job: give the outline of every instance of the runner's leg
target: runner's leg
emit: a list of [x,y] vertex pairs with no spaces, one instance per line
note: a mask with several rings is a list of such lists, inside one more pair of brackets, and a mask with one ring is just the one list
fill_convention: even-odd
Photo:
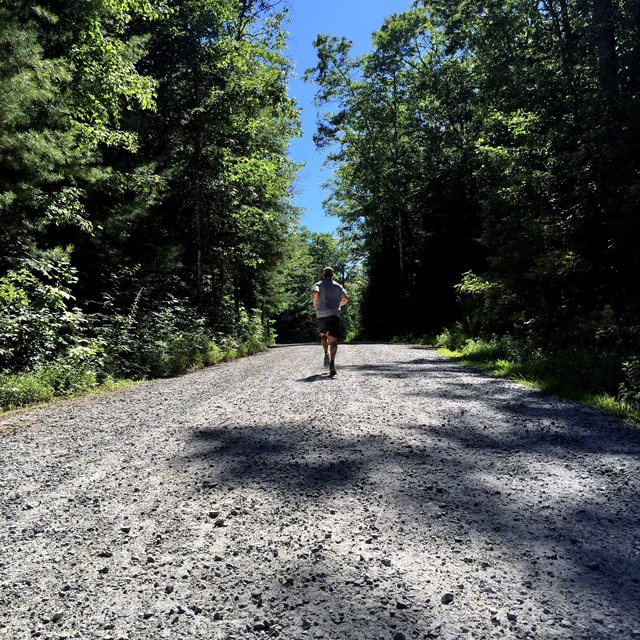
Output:
[[320,318],[317,318],[317,324],[320,335],[320,339],[324,354],[324,358],[323,367],[329,367],[329,347],[328,340],[330,327],[328,319],[324,317]]
[[331,336],[329,338],[330,360],[332,362],[334,362],[337,351],[338,345],[338,341],[337,337]]
[[330,362],[329,366],[330,370],[330,377],[336,376],[335,362],[338,346],[338,340],[340,333],[340,321],[339,317],[332,317],[330,326],[329,335],[330,358]]
[[328,344],[328,334],[326,333],[321,333],[320,335],[321,343],[324,353],[327,354],[329,349]]

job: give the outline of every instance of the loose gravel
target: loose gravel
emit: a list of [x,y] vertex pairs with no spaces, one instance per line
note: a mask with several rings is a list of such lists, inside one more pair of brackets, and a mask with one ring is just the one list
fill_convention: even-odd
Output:
[[237,640],[259,638],[356,640],[477,639],[499,638],[556,639],[640,638],[640,430],[577,405],[468,370],[426,349],[402,345],[342,345],[338,355],[338,377],[329,380],[318,345],[280,346],[258,355],[172,379],[151,382],[107,395],[54,404],[0,417],[0,638],[169,639],[188,638]]

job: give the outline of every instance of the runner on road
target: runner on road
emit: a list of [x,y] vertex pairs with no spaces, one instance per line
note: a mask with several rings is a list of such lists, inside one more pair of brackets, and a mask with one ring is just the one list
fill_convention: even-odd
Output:
[[331,377],[336,376],[335,359],[341,330],[340,319],[340,309],[350,301],[345,289],[338,283],[333,280],[334,270],[330,267],[325,267],[322,272],[322,280],[315,284],[312,293],[312,303],[316,311],[317,321],[321,342],[324,352],[324,366],[329,368]]

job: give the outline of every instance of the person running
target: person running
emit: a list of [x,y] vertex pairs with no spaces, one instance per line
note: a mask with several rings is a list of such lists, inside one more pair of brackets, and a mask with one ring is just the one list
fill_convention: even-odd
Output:
[[332,378],[336,375],[335,360],[341,330],[340,321],[340,309],[350,301],[345,289],[337,282],[333,281],[334,271],[331,267],[325,267],[322,272],[323,279],[314,285],[312,295],[312,303],[316,311],[317,321],[321,342],[324,352],[324,366],[329,367],[329,371]]

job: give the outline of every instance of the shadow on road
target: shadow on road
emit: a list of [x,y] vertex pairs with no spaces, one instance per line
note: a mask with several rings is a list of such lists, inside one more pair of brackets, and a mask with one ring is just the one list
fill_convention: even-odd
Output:
[[326,381],[330,381],[331,379],[328,374],[316,374],[297,380],[300,382],[313,382]]
[[[293,420],[283,423],[209,425],[196,433],[186,463],[199,468],[199,474],[223,488],[266,488],[274,501],[289,504],[292,499],[304,511],[310,502],[337,503],[344,499],[348,515],[363,532],[381,530],[397,544],[422,550],[428,544],[450,558],[463,552],[471,575],[481,584],[516,582],[521,594],[543,606],[550,597],[574,609],[591,597],[605,609],[624,611],[630,619],[640,619],[640,431],[575,405],[470,371],[462,381],[451,374],[464,368],[434,356],[422,356],[416,359],[381,364],[341,365],[341,371],[416,381],[415,387],[404,381],[402,396],[388,403],[401,414],[398,403],[407,402],[409,407],[438,405],[422,422],[397,422],[391,427],[353,422],[351,429],[342,429],[340,423]],[[329,380],[328,376],[318,374],[299,380],[307,383]],[[416,380],[429,376],[436,384],[421,385]],[[332,603],[338,611],[343,603]]]
[[[459,372],[462,366],[452,361],[442,359],[434,354],[429,357],[423,357],[405,361],[393,362],[378,364],[341,365],[340,369],[349,370],[372,376],[385,375],[391,378],[400,378],[419,377],[437,374],[442,375],[448,372]],[[478,373],[478,377],[487,377],[482,374]]]
[[[364,503],[371,499],[397,522],[411,522],[411,527],[397,532],[408,539],[425,536],[446,546],[461,535],[473,542],[467,552],[480,554],[471,562],[485,562],[490,574],[509,555],[525,591],[545,590],[550,574],[579,598],[579,592],[589,592],[601,600],[638,611],[640,558],[628,541],[640,532],[637,481],[640,435],[613,425],[603,433],[589,435],[588,417],[579,417],[566,408],[536,410],[525,402],[514,409],[520,416],[551,421],[524,434],[509,431],[485,433],[485,427],[475,428],[473,417],[461,416],[450,426],[405,424],[406,442],[389,437],[384,432],[350,437],[325,428],[318,430],[313,424],[247,425],[199,430],[197,437],[197,450],[190,462],[202,465],[216,482],[233,487],[267,486],[278,495],[324,498],[345,494],[360,495]],[[630,465],[612,470],[607,458],[613,451]]]

